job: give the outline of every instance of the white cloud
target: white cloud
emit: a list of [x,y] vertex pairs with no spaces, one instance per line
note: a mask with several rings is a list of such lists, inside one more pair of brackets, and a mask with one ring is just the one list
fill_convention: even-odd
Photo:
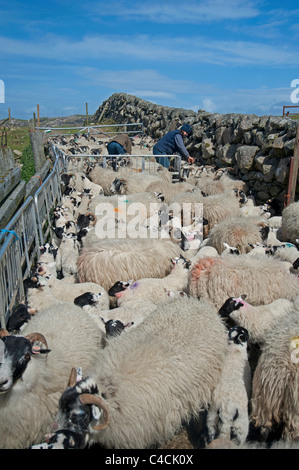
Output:
[[225,41],[213,40],[203,37],[167,37],[144,35],[127,36],[97,35],[89,35],[77,40],[72,40],[62,36],[56,36],[50,35],[39,41],[26,41],[0,37],[0,51],[3,55],[28,57],[49,60],[63,61],[64,63],[81,62],[83,67],[86,61],[103,59],[112,60],[128,58],[133,60],[150,61],[165,63],[191,63],[195,65],[202,63],[225,65],[235,64],[240,65],[263,65],[272,66],[283,65],[288,66],[297,65],[299,61],[299,51],[293,43],[266,44],[262,42],[254,42],[238,40]]
[[172,0],[171,2],[167,1],[159,2],[148,1],[123,2],[111,2],[98,12],[100,16],[106,16],[110,15],[119,16],[124,20],[131,20],[150,21],[156,23],[166,23],[181,24],[185,23],[194,24],[217,22],[224,20],[228,20],[232,21],[237,19],[254,17],[260,14],[259,10],[255,7],[253,2],[247,2],[243,0],[208,0],[183,2],[176,0]]

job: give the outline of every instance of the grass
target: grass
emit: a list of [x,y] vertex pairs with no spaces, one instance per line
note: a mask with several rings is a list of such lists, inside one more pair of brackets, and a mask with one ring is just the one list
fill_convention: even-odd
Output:
[[21,151],[22,153],[20,160],[23,165],[21,172],[21,179],[27,183],[30,179],[35,173],[35,167],[33,154],[31,142],[28,127],[13,127],[9,128],[5,128],[7,135],[7,147],[13,150]]

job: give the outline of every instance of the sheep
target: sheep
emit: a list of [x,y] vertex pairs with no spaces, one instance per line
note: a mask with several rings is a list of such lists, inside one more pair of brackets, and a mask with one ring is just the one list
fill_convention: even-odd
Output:
[[220,177],[220,173],[212,175],[206,177],[199,178],[195,185],[200,189],[205,196],[213,195],[225,192],[231,189],[236,189],[244,191],[247,189],[246,183],[240,180],[238,180],[226,174],[221,175]]
[[284,298],[277,299],[269,304],[253,306],[245,301],[246,295],[242,295],[237,298],[231,297],[226,300],[219,310],[219,314],[222,318],[232,320],[236,324],[247,329],[249,333],[251,342],[254,343],[263,344],[266,338],[268,333],[277,322],[281,321],[281,319],[289,313],[293,305],[293,302]]
[[213,302],[215,306],[219,309],[228,298],[233,296],[237,297],[240,291],[247,295],[247,301],[254,305],[268,304],[279,298],[294,299],[299,292],[299,280],[295,275],[287,271],[281,261],[263,256],[250,257],[246,254],[240,254],[239,256],[209,257],[200,259],[189,269],[189,278],[188,293],[194,297]]
[[260,428],[266,432],[274,431],[280,428],[282,438],[288,440],[294,440],[298,441],[299,435],[299,414],[298,363],[299,342],[298,339],[299,323],[298,310],[298,300],[289,314],[281,319],[267,334],[266,341],[262,348],[262,352],[253,376],[252,389],[252,397],[251,404],[252,408],[251,417],[252,422],[256,428]]
[[[110,169],[101,167],[97,165],[89,172],[88,176],[91,181],[95,183],[100,185],[103,189],[105,196],[110,196],[111,194],[110,188],[116,176],[116,173]],[[121,168],[117,173],[118,177],[126,176],[131,173],[131,170]]]
[[101,285],[92,282],[76,283],[67,283],[64,279],[60,280],[52,276],[46,276],[45,278],[39,275],[38,279],[34,277],[30,288],[27,288],[27,298],[30,305],[40,311],[45,309],[50,304],[62,302],[66,302],[73,304],[75,298],[87,292],[91,292],[94,294],[102,294],[98,300],[97,305],[99,309],[109,309],[109,297],[107,292]]
[[77,260],[79,255],[80,245],[77,239],[77,234],[71,233],[64,234],[60,245],[58,249],[56,264],[57,271],[62,271],[63,277],[68,279],[69,281],[73,280],[75,283],[77,274]]
[[[185,192],[172,199],[171,204],[178,203],[176,204],[191,203],[202,203],[203,217],[208,221],[204,231],[204,238],[206,238],[213,227],[221,221],[229,217],[237,216],[239,213],[239,202],[234,192],[235,191],[228,191],[214,195],[203,197],[200,190],[196,190],[189,194]],[[192,214],[193,217],[196,214]]]
[[[98,353],[102,346],[103,335],[96,326],[94,320],[88,316],[82,314],[81,309],[73,305],[59,303],[59,310],[55,305],[34,316],[25,326],[21,335],[9,336],[2,337],[5,353],[5,362],[0,364],[0,449],[24,449],[43,441],[45,434],[51,431],[51,427],[58,408],[59,399],[67,384],[70,370],[75,363],[80,363],[88,374],[90,368],[97,360]],[[37,341],[41,341],[46,344],[43,348],[39,348]]]
[[[112,308],[107,309],[103,309],[96,311],[89,310],[89,314],[93,315],[93,317],[101,331],[105,333],[104,323],[110,320],[116,320],[120,321],[124,324],[133,323],[135,327],[142,323],[145,317],[155,310],[157,309],[157,304],[147,300],[139,299],[134,299],[123,303],[125,304],[120,307],[117,306]],[[165,302],[176,299],[182,295],[175,293],[170,293],[166,299],[165,297]]]
[[284,208],[281,215],[282,217],[280,230],[281,234],[281,239],[287,242],[296,243],[296,239],[299,238],[299,201],[295,202],[289,204],[288,206]]
[[182,192],[190,191],[190,192],[194,190],[194,185],[185,182],[177,183],[173,183],[166,181],[160,180],[162,181],[154,181],[146,187],[146,191],[155,194],[160,193],[163,195],[165,203],[170,204],[174,197]]
[[171,260],[173,267],[170,273],[165,277],[161,279],[159,278],[147,278],[139,279],[130,285],[129,287],[122,291],[115,294],[117,298],[117,305],[120,306],[124,305],[129,300],[142,299],[151,301],[153,303],[159,303],[165,299],[169,291],[183,291],[187,289],[188,283],[188,271],[190,264],[182,255]]
[[237,217],[229,217],[221,221],[210,230],[208,245],[214,247],[220,255],[224,250],[224,242],[238,249],[240,254],[244,254],[250,251],[250,244],[255,244],[262,243],[262,238],[257,219]]
[[58,251],[58,247],[52,244],[46,243],[45,244],[39,247],[40,253],[37,264],[36,265],[36,269],[39,273],[44,274],[52,275],[56,277],[57,277],[57,273],[56,260]]
[[[94,421],[84,429],[89,436],[89,446],[95,443],[110,449],[145,449],[172,438],[181,427],[183,421],[187,422],[211,401],[211,395],[220,377],[227,346],[225,329],[214,308],[210,303],[189,298],[163,305],[146,317],[138,327],[131,329],[129,334],[122,334],[109,343],[108,347],[99,350],[98,364],[93,371],[89,371],[89,377],[78,384],[84,389],[84,381],[92,381],[99,389],[98,395],[103,397],[99,402],[99,408],[104,407],[104,423],[101,417],[98,422],[100,431]],[[72,388],[67,389],[68,402],[64,409],[60,409],[55,419],[56,426],[52,430],[66,429],[76,430],[76,426],[70,422],[68,409],[72,410]],[[97,397],[93,395],[90,402],[96,403]],[[74,400],[78,398],[75,385],[73,389],[75,393]],[[84,408],[80,404],[80,412]]]
[[87,192],[88,190],[88,194],[94,197],[105,193],[102,186],[92,181],[86,176],[83,176],[82,174],[81,178],[83,182],[83,191]]
[[245,204],[240,207],[239,211],[239,215],[242,217],[257,217],[261,219],[262,220],[268,220],[271,214],[266,211],[265,210],[263,206],[253,206]]
[[34,308],[29,307],[22,303],[20,303],[13,308],[12,312],[11,312],[7,321],[6,328],[9,333],[19,332],[24,326],[27,322],[31,320],[32,316],[36,314],[37,310]]
[[[90,205],[90,211],[94,213],[97,218],[97,225],[103,224],[103,217],[111,220],[114,216],[118,223],[123,222],[127,223],[130,221],[135,221],[141,224],[149,217],[158,213],[161,203],[155,195],[145,191],[143,192],[123,196],[116,195],[112,196],[102,196],[93,199]],[[109,211],[107,215],[105,213]]]
[[227,439],[232,441],[239,445],[244,443],[247,437],[249,430],[249,421],[248,408],[251,395],[251,372],[247,353],[248,331],[240,326],[231,328],[228,333],[228,348],[220,379],[215,388],[212,395],[212,400],[207,413],[208,443],[212,442],[215,438],[222,439]]
[[299,252],[297,247],[294,245],[290,243],[283,243],[279,245],[272,245],[271,247],[267,247],[266,252],[266,254],[271,255],[275,258],[279,259],[283,261],[287,261],[292,264],[296,261],[299,256]]
[[182,254],[180,246],[172,242],[171,239],[158,239],[140,238],[138,239],[128,238],[126,239],[104,239],[94,243],[83,246],[78,258],[77,265],[78,270],[77,272],[79,282],[95,282],[99,284],[107,291],[116,282],[120,279],[131,279],[135,281],[144,277],[165,277],[169,272],[169,260]]
[[[116,177],[113,181],[110,188],[110,193],[113,194],[121,194],[119,195],[138,193],[144,191],[148,191],[148,187],[151,183],[159,181],[160,179],[159,175],[156,173],[147,173],[137,174],[132,172],[125,177]],[[164,184],[166,180],[161,180]]]
[[230,440],[218,438],[211,442],[207,447],[207,449],[231,449],[254,450],[261,450],[265,449],[282,450],[299,449],[299,443],[296,441],[291,441],[277,440],[271,443],[260,442],[248,441],[240,445],[238,445]]

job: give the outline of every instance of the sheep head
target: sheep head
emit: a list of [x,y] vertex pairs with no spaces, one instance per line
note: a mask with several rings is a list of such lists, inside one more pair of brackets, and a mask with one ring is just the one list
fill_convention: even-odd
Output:
[[[24,373],[33,355],[38,354],[46,354],[50,352],[45,337],[40,333],[32,333],[25,336],[11,335],[5,330],[1,330],[0,334],[0,338],[4,345],[4,352],[2,360],[0,363],[0,393],[6,393],[12,388],[15,383]],[[41,348],[36,342],[44,344],[46,348]]]
[[59,410],[56,416],[53,431],[56,432],[59,430],[68,430],[83,435],[88,441],[88,434],[89,426],[92,421],[99,421],[103,413],[104,419],[103,423],[91,426],[95,430],[101,430],[106,428],[110,423],[110,417],[108,408],[104,401],[99,394],[97,384],[89,377],[83,379],[82,375],[74,368],[72,368],[67,387],[63,393],[59,401]]

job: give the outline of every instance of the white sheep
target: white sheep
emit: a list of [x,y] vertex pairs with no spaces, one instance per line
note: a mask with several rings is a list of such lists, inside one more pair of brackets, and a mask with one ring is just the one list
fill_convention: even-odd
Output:
[[154,181],[146,187],[146,191],[155,194],[161,193],[163,196],[163,200],[166,204],[170,204],[175,197],[179,194],[183,192],[190,192],[194,190],[194,185],[189,183],[185,182],[174,183],[166,181]]
[[109,309],[109,296],[106,290],[100,285],[92,282],[80,283],[70,283],[63,279],[58,279],[53,276],[39,276],[34,287],[27,289],[27,295],[28,303],[39,311],[42,311],[50,305],[59,303],[60,302],[66,302],[73,304],[75,298],[87,292],[91,292],[95,294],[101,294],[98,304],[98,308],[105,309]]
[[83,182],[83,192],[88,193],[89,195],[94,197],[105,193],[102,186],[92,181],[86,176],[83,176],[82,174],[81,178]]
[[[98,353],[102,346],[103,336],[90,316],[82,315],[81,309],[73,305],[60,303],[58,309],[56,305],[36,315],[30,320],[24,328],[21,335],[2,338],[6,359],[4,363],[0,363],[0,449],[24,449],[43,441],[45,434],[50,432],[52,423],[57,412],[59,399],[68,381],[70,369],[76,363],[80,363],[88,374],[92,364],[97,361]],[[41,340],[46,343],[45,348],[51,351],[47,354],[39,354],[41,350],[36,341],[41,341],[40,337],[35,335],[25,339],[30,334],[40,333],[45,337]]]
[[71,281],[75,282],[77,278],[77,260],[79,255],[80,245],[77,239],[77,235],[73,233],[67,233],[63,235],[62,240],[58,249],[56,261],[56,267],[57,271],[61,271],[64,277]]
[[254,305],[268,304],[279,298],[294,299],[299,292],[299,279],[293,274],[286,270],[283,262],[263,255],[250,257],[246,254],[242,254],[237,256],[213,257],[202,258],[192,265],[189,271],[189,280],[188,293],[194,297],[213,302],[215,306],[219,309],[228,298],[233,296],[238,297],[240,291],[247,295],[247,301]]
[[228,333],[228,348],[220,379],[215,388],[212,395],[212,400],[208,410],[207,418],[208,438],[209,443],[216,439],[226,439],[231,440],[239,445],[244,443],[247,437],[249,430],[249,421],[248,408],[251,395],[251,372],[248,359],[247,348],[248,339],[249,335],[246,329],[241,327],[232,327]]
[[121,279],[131,279],[134,281],[146,277],[164,277],[170,272],[169,263],[170,259],[178,256],[183,253],[179,245],[172,242],[171,239],[129,238],[124,239],[103,239],[91,244],[86,244],[82,249],[77,260],[78,274],[79,282],[95,282],[99,284],[108,291],[113,284]]
[[124,177],[131,173],[131,170],[124,168],[120,168],[117,173],[108,168],[104,168],[96,165],[91,171],[88,175],[89,179],[93,182],[100,185],[103,189],[104,195],[108,196],[111,195],[110,189],[113,182],[117,175],[119,177],[125,176]]
[[280,230],[281,234],[281,239],[287,242],[296,243],[296,239],[299,238],[299,202],[293,202],[283,209],[282,213],[282,217]]
[[227,218],[217,223],[210,231],[208,245],[214,247],[220,255],[224,250],[224,242],[238,249],[241,255],[250,251],[250,244],[255,244],[262,243],[262,238],[258,219],[253,218],[233,217],[227,217]]
[[172,259],[173,268],[165,278],[145,278],[137,280],[124,290],[116,294],[117,300],[117,304],[119,307],[124,305],[129,301],[140,299],[151,301],[153,303],[160,303],[168,299],[170,291],[186,291],[188,284],[188,270],[190,263],[182,256]]
[[285,316],[290,312],[293,306],[293,302],[283,298],[275,300],[269,304],[254,306],[245,301],[246,295],[242,295],[237,298],[232,297],[226,300],[219,310],[219,313],[222,318],[233,320],[237,325],[245,328],[248,330],[250,337],[250,342],[262,344],[265,340],[269,331]]
[[[219,379],[227,349],[227,343],[225,329],[212,304],[189,298],[162,305],[154,312],[147,316],[139,326],[130,330],[130,333],[121,335],[98,353],[98,364],[89,375],[97,386],[102,399],[98,401],[100,407],[104,406],[105,422],[100,418],[98,431],[96,423],[92,423],[86,430],[89,436],[89,445],[99,443],[106,448],[123,449],[121,448],[140,449],[147,448],[170,439],[181,427],[183,421],[188,422],[192,415],[196,414],[210,402],[213,391]],[[61,409],[55,419],[56,429],[72,429],[68,413]],[[98,398],[93,395],[90,399],[95,404]],[[72,392],[70,388],[68,395],[70,400]]]
[[116,176],[110,187],[110,194],[118,194],[122,195],[127,194],[139,193],[143,191],[147,191],[147,188],[151,183],[159,181],[160,179],[165,183],[164,179],[162,180],[157,173],[136,173],[132,172],[124,177]]
[[298,301],[294,303],[294,309],[286,316],[281,319],[267,334],[266,341],[262,348],[261,354],[253,376],[251,405],[252,409],[251,415],[251,419],[255,427],[260,427],[266,431],[276,430],[278,427],[282,429],[282,438],[288,440],[293,440],[298,441],[299,437],[299,391],[298,384],[299,378],[298,374],[299,350],[299,343],[298,336],[299,328]]

